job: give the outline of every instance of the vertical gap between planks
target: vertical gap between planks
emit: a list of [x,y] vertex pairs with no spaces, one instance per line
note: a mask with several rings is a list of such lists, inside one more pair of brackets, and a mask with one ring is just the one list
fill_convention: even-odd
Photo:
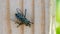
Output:
[[10,18],[10,9],[9,0],[6,0],[6,19],[7,23],[6,21],[7,27],[7,34],[11,34],[11,29]]
[[[23,1],[25,0],[19,0],[19,7],[22,12],[23,15],[23,13],[24,9],[23,11],[24,7],[22,6],[24,6],[23,2],[24,3]],[[21,33],[19,34],[24,34],[24,25],[21,25],[19,28],[19,29]]]
[[49,21],[48,32],[49,30],[48,34],[50,34],[50,17],[51,19],[50,14],[50,0],[48,2],[48,11],[49,17],[48,15],[49,20],[47,21]]
[[31,29],[32,33],[33,34],[34,34],[34,0],[32,0],[32,8],[33,14],[32,18],[33,16],[33,20],[32,23],[33,21],[32,27],[32,31]]
[[[49,21],[48,32],[50,28],[50,10],[49,12],[50,6],[50,0],[48,2],[48,11],[49,17],[48,15],[49,20],[47,21]],[[49,34],[49,31],[48,33]]]
[[41,21],[42,19],[41,28],[41,34],[45,34],[45,0],[41,0],[41,4],[42,12],[42,18]]

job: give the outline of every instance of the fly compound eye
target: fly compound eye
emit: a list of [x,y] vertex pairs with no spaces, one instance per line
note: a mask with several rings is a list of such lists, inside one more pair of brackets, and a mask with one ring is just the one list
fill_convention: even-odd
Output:
[[17,14],[14,15],[18,18],[19,18],[19,15]]
[[16,13],[15,15],[17,15]]

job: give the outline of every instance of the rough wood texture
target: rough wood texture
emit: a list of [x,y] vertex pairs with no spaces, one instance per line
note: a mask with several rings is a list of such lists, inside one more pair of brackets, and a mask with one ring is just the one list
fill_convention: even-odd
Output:
[[[48,34],[49,33],[49,25],[46,25],[49,24],[49,22],[50,20],[49,19],[50,17],[49,16],[50,16],[48,13],[50,12],[48,12],[49,10],[48,8],[49,8],[49,1],[46,0],[0,0],[1,3],[0,3],[1,5],[0,5],[0,16],[2,16],[0,17],[0,25],[2,25],[0,26],[1,28],[0,28],[0,34]],[[20,8],[20,10],[22,10],[23,14],[25,13],[24,11],[25,11],[25,9],[27,9],[26,18],[29,19],[31,22],[33,22],[34,24],[32,24],[32,27],[28,27],[28,26],[22,25],[19,28],[16,27],[17,26],[17,24],[16,25],[15,22],[9,19],[14,19],[14,20],[16,19],[14,15],[17,11],[16,11],[16,8]],[[48,6],[47,8],[46,6]],[[47,15],[48,14],[48,15]],[[49,15],[49,16],[48,15]],[[1,26],[2,26],[2,27]]]

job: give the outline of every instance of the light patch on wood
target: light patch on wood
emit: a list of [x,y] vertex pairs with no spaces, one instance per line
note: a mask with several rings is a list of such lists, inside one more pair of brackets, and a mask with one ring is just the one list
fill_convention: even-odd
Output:
[[51,17],[50,20],[51,18],[50,22],[51,20],[50,27],[50,33],[48,34],[56,34],[55,28],[56,26],[56,0],[50,0],[50,6],[49,10],[50,12],[50,16]]
[[34,8],[34,12],[35,10],[34,15],[35,15],[34,18],[35,16],[34,21],[34,34],[43,34],[41,33],[43,29],[41,29],[41,25],[42,19],[41,20],[42,14],[42,13],[41,9],[42,11],[41,6],[41,0],[35,0],[34,3],[35,1]]

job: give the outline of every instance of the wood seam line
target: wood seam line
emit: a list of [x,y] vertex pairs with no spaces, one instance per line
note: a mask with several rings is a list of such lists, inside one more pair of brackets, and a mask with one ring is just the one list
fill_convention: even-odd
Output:
[[49,21],[48,19],[49,23],[48,30],[49,32],[50,26],[50,10],[49,12],[50,6],[50,0],[49,0],[48,5],[48,11],[49,17],[48,15]]
[[[32,8],[33,13],[33,17],[32,15],[33,19],[32,22],[34,23],[34,17],[35,19],[34,15],[35,17],[34,12],[34,0],[32,0],[32,4],[33,10]],[[32,34],[34,34],[34,25],[33,23],[32,26]]]
[[45,0],[41,0],[42,12],[42,19],[41,28],[41,32],[42,30],[41,34],[45,34]]
[[[24,11],[24,6],[23,8],[24,4],[23,5],[24,1],[25,0],[21,0],[22,2],[19,1],[19,6],[22,6],[20,7],[22,11],[22,15]],[[24,25],[21,25],[20,28],[21,34],[24,34]],[[21,4],[20,5],[20,3],[21,3]]]
[[[49,16],[51,22],[51,17],[50,18],[51,14],[51,10],[50,12],[51,9],[50,6],[51,8],[51,1],[49,0],[49,11],[50,13]],[[49,30],[50,33],[49,34],[51,33],[52,34],[51,31],[51,23],[50,21]]]
[[11,34],[11,28],[10,17],[10,9],[9,0],[6,0],[6,15],[7,27],[7,34]]

